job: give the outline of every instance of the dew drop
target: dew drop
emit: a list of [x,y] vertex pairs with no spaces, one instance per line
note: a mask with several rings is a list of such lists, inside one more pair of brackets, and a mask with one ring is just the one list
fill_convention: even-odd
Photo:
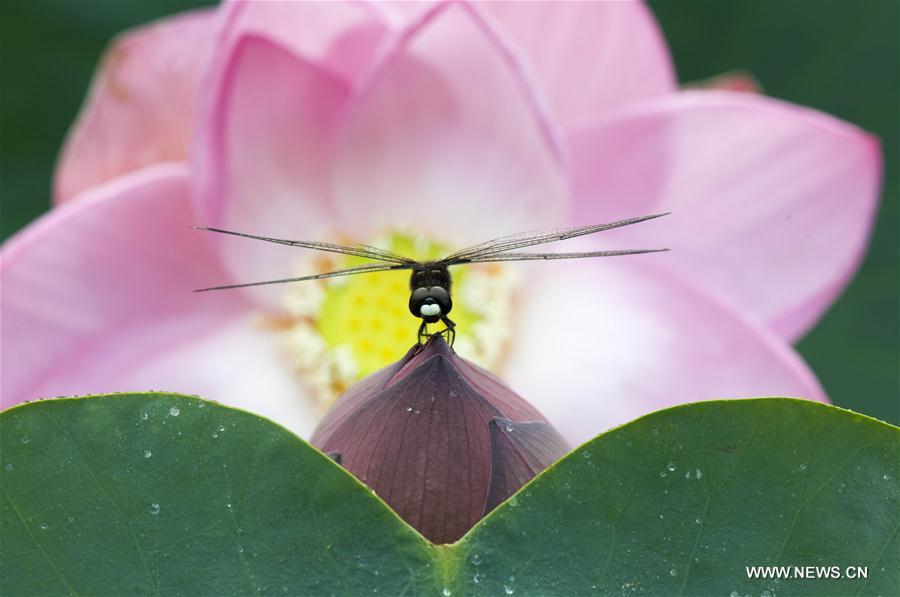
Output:
[[238,553],[242,553],[244,552],[244,548],[242,545],[238,545],[237,551]]
[[224,432],[225,430],[225,426],[223,425],[219,425],[218,429],[220,432]]
[[26,444],[29,443],[30,440],[28,436],[27,435],[23,435],[20,439],[20,440],[22,444]]
[[14,467],[12,463],[7,463],[4,468],[5,468],[5,470],[9,471],[13,470]]
[[589,451],[585,450],[586,451],[582,451],[582,454],[583,458],[588,459],[592,458],[591,457],[591,453]]
[[696,524],[702,524],[702,519],[700,518],[696,518],[695,521]]
[[513,595],[515,591],[513,587],[509,585],[504,585],[504,590],[507,595]]
[[411,412],[413,409],[414,408],[410,405],[409,405],[404,409],[406,413],[407,412]]
[[740,593],[738,591],[734,590],[729,594],[729,597],[740,597]]
[[765,590],[761,592],[761,597],[773,597],[771,591],[767,590]]
[[675,576],[678,574],[677,569],[673,568],[669,571],[669,574],[674,577]]
[[148,420],[149,416],[149,413],[146,411],[142,411],[140,416],[141,420]]
[[211,437],[215,439],[219,437],[219,434],[217,432],[213,432],[211,435]]
[[884,474],[883,477],[884,480],[890,480],[890,476],[888,474]]
[[676,469],[676,464],[672,461],[670,461],[667,465],[667,469],[670,471],[675,471]]
[[479,584],[481,579],[481,575],[479,574],[475,574],[472,579],[475,584]]
[[198,403],[198,408],[205,408],[206,405],[204,401],[203,403],[202,401]]
[[160,505],[157,503],[151,503],[149,507],[149,512],[154,515],[158,514],[160,511]]
[[807,465],[805,464],[800,464],[799,466],[799,470],[801,471],[805,471],[807,469]]
[[450,597],[452,594],[452,592],[449,588],[445,587],[444,587],[442,591],[442,595],[445,597]]
[[509,507],[517,507],[518,505],[517,498],[514,496],[508,500]]
[[40,529],[45,531],[46,530],[50,527],[49,526],[46,522],[42,522],[39,526]]
[[514,430],[514,428],[512,424],[511,423],[507,423],[505,426],[507,432],[513,432]]
[[701,470],[702,469],[697,468],[696,471],[696,477],[698,480],[702,478],[703,474]]
[[143,450],[143,457],[145,458],[149,458],[153,455],[152,454],[151,450],[147,449],[144,449],[146,450]]
[[169,410],[169,414],[174,417],[174,416],[178,416],[181,412],[179,407],[176,406],[172,406]]
[[665,471],[661,471],[659,474],[660,477],[663,478],[667,476],[667,472]]
[[476,566],[480,565],[481,561],[481,558],[479,554],[473,554],[471,558],[471,560],[472,564]]

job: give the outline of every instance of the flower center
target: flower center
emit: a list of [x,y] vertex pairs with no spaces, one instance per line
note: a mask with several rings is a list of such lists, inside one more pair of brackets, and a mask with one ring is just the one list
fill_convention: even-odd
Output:
[[[286,285],[283,303],[288,317],[278,320],[276,326],[291,364],[321,406],[326,409],[336,396],[357,380],[400,359],[417,340],[417,331],[421,321],[408,311],[410,270],[358,274]],[[508,269],[498,264],[472,264],[451,270],[453,307],[450,316],[457,325],[454,348],[458,353],[488,369],[496,369],[500,364],[511,333],[512,298],[518,281]],[[437,259],[451,252],[444,243],[407,234],[392,232],[369,244],[422,261]],[[371,263],[363,258],[326,254],[305,254],[298,265],[298,275],[331,271]],[[434,324],[427,331],[436,332],[443,328],[443,324]]]

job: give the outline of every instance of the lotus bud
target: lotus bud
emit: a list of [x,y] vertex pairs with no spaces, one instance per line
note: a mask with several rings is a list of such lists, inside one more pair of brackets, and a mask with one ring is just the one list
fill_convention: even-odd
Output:
[[415,345],[401,360],[367,377],[347,390],[330,410],[312,436],[312,444],[333,458],[367,485],[413,527],[433,543],[454,543],[485,515],[569,450],[564,440],[536,409],[487,371],[458,356],[440,335],[435,335],[423,346]]

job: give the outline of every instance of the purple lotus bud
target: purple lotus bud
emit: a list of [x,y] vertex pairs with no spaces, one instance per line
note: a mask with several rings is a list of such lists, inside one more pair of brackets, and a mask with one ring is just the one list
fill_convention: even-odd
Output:
[[440,336],[433,336],[425,346],[415,345],[400,361],[365,378],[342,395],[313,434],[311,443],[329,455],[370,487],[406,521],[435,544],[456,541],[480,519],[568,450],[565,441],[538,411],[491,374],[457,355]]

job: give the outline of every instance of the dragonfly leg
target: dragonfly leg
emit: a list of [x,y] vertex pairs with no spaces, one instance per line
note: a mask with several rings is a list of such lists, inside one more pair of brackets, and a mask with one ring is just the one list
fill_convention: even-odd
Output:
[[442,316],[441,319],[442,323],[444,323],[446,327],[441,333],[446,333],[449,345],[452,347],[454,343],[456,334],[455,330],[456,324],[452,320],[445,316]]
[[431,335],[426,333],[426,327],[427,325],[425,321],[423,320],[419,328],[418,333],[418,342],[421,346],[426,342],[422,339],[427,340]]

